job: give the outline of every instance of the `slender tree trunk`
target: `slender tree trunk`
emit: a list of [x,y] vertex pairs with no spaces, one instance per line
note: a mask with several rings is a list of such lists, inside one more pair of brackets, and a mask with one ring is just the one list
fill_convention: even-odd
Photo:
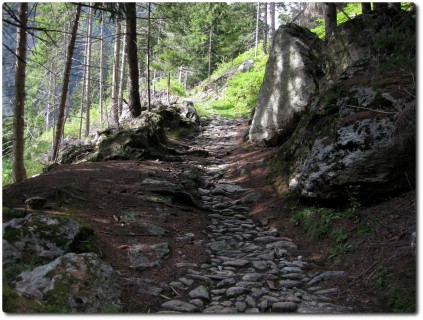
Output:
[[77,4],[76,12],[72,28],[71,34],[71,38],[68,46],[66,63],[64,72],[63,77],[63,86],[59,108],[59,117],[57,127],[56,126],[55,143],[53,153],[53,159],[57,161],[61,139],[64,131],[65,117],[65,110],[69,87],[69,81],[73,55],[77,33],[78,25],[80,16],[81,6],[80,4]]
[[87,59],[88,43],[86,43],[83,64],[83,74],[82,91],[80,105],[80,118],[78,138],[80,141],[82,138],[82,130],[83,118],[84,104],[86,92],[86,84],[87,70],[86,65],[87,67]]
[[127,11],[127,17],[126,21],[127,25],[127,48],[128,70],[129,75],[128,88],[128,94],[129,92],[128,101],[129,109],[131,113],[134,118],[140,116],[141,112],[141,105],[139,89],[139,72],[138,67],[137,44],[136,21],[136,3],[126,3]]
[[24,135],[24,112],[25,90],[26,55],[27,40],[26,33],[28,14],[28,3],[19,3],[18,15],[20,23],[17,32],[17,40],[15,72],[14,116],[13,127],[13,151],[12,174],[12,182],[23,182],[26,178],[26,170],[24,164],[24,146],[25,142]]
[[170,106],[170,90],[171,76],[171,72],[168,72],[167,83],[167,105]]
[[267,4],[265,1],[263,4],[264,17],[263,18],[263,53],[266,54],[267,54],[267,44],[268,32],[267,15]]
[[371,4],[370,2],[366,3],[365,2],[361,3],[362,13],[364,13],[362,14],[367,13],[371,11]]
[[209,35],[209,40],[208,57],[208,79],[210,82],[211,74],[211,67],[212,49],[212,34],[213,36],[212,26],[210,26]]
[[86,118],[85,137],[88,137],[90,129],[90,119],[91,97],[91,69],[92,35],[92,22],[93,10],[92,5],[89,10],[88,30],[87,39],[87,61],[86,68],[87,72],[86,83]]
[[104,39],[103,41],[104,35],[104,14],[102,11],[101,16],[101,24],[100,29],[101,27],[100,42],[100,59],[99,80],[99,102],[100,122],[102,125],[103,121],[103,47]]
[[127,32],[127,28],[125,25],[124,38],[123,36],[122,49],[120,75],[119,83],[118,100],[118,109],[119,117],[122,113],[123,101],[123,95],[126,79],[126,42]]
[[183,68],[184,67],[180,66],[178,68],[178,82],[181,83],[182,83],[182,78]]
[[330,38],[334,29],[337,25],[337,19],[336,4],[334,3],[325,3],[325,42],[329,41]]
[[187,89],[187,83],[189,72],[188,70],[185,71],[184,84],[184,91],[188,90]]
[[254,56],[257,57],[258,50],[259,36],[259,26],[260,8],[260,4],[261,3],[257,2],[257,7],[256,20],[255,37],[255,49]]
[[[159,18],[158,23],[158,29],[157,42],[157,46],[159,46],[160,42],[161,25],[161,21]],[[155,86],[157,74],[157,70],[155,69],[154,69],[153,76],[153,96],[154,96],[156,92],[155,90]]]
[[120,46],[121,22],[119,18],[116,21],[116,35],[114,51],[114,60],[112,80],[112,121],[115,125],[119,123],[118,100],[118,95],[119,73],[119,64]]
[[148,6],[148,18],[147,39],[147,69],[146,67],[147,75],[147,109],[149,113],[151,110],[151,93],[150,82],[151,84],[150,77],[150,53],[151,55],[150,48],[150,43],[151,23],[151,4],[149,1]]
[[[48,131],[50,124],[50,116],[52,107],[52,105],[54,109],[54,104],[51,103],[52,97],[52,92],[51,94],[52,88],[52,76],[53,76],[52,72],[49,72],[48,89],[48,95],[46,109],[46,120],[45,125],[46,123],[45,131]],[[53,63],[51,60],[50,66],[50,70],[54,69],[53,68]]]
[[401,2],[389,2],[388,4],[388,8],[391,8],[396,10],[399,11],[401,10]]
[[269,51],[271,51],[273,47],[274,38],[275,34],[275,4],[276,3],[272,2],[269,4],[270,8],[270,36],[269,47]]

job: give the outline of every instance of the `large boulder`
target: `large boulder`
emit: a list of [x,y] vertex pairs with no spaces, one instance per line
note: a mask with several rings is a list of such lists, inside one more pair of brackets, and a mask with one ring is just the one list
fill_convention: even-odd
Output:
[[[329,42],[323,46],[304,29],[290,25],[280,27],[276,33],[274,47],[270,55],[249,135],[251,141],[258,145],[272,146],[281,145],[276,157],[282,163],[286,185],[283,189],[290,189],[306,199],[336,201],[350,199],[369,201],[395,194],[415,187],[416,86],[413,73],[403,70],[413,70],[415,61],[415,17],[406,12],[397,12],[393,16],[388,10],[387,14],[372,13],[360,16],[337,27]],[[397,67],[398,61],[409,64],[407,68]]]
[[[350,200],[354,198],[366,202],[407,190],[415,186],[415,123],[407,121],[407,128],[401,128],[401,117],[415,117],[415,102],[400,98],[395,100],[387,91],[381,95],[368,87],[353,87],[328,105],[323,100],[319,105],[297,129],[295,139],[286,143],[280,157],[290,164],[289,189],[298,193],[301,197],[322,200]],[[366,100],[366,109],[356,108],[354,102]]]
[[162,118],[157,114],[150,112],[144,112],[141,116],[130,121],[124,123],[120,129],[113,129],[103,132],[107,136],[99,142],[96,160],[98,161],[118,159],[131,159],[142,158],[148,153],[150,149],[159,148],[161,144],[165,142],[165,138],[162,123]]
[[120,298],[120,288],[117,281],[117,274],[110,265],[103,261],[94,253],[86,253],[80,254],[72,253],[68,253],[45,265],[39,266],[32,270],[21,273],[14,284],[14,288],[19,294],[32,299],[38,303],[40,310],[44,312],[67,313],[104,313],[119,312],[122,306]]
[[77,220],[62,216],[56,216],[40,213],[29,214],[23,218],[16,218],[4,223],[3,224],[3,274],[12,274],[23,266],[30,263],[35,264],[51,261],[68,252],[80,252],[98,251],[94,238],[94,233],[91,227]]
[[276,146],[289,136],[292,132],[301,116],[306,110],[312,100],[318,93],[318,80],[319,68],[317,62],[322,45],[322,41],[314,34],[306,29],[293,24],[279,27],[275,35],[273,49],[270,53],[263,82],[261,86],[249,135],[250,140],[257,145],[266,146]]

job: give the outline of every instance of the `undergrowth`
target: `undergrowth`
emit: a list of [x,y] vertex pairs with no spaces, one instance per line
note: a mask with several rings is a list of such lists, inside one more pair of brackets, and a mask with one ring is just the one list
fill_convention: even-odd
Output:
[[229,62],[220,64],[217,70],[212,74],[210,82],[206,82],[203,86],[209,86],[217,79],[229,71],[239,67],[246,59],[251,59],[255,62],[253,68],[244,72],[235,72],[226,84],[226,88],[217,88],[216,91],[224,92],[217,100],[211,101],[202,101],[202,108],[210,114],[218,114],[224,117],[233,118],[241,117],[248,118],[252,110],[255,106],[260,88],[263,80],[268,56],[263,53],[262,46],[259,46],[256,58],[254,48],[250,49]]

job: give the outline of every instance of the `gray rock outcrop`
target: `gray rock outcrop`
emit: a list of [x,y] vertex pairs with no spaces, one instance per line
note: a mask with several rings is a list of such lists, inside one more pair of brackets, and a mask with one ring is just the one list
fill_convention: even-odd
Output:
[[[3,284],[7,291],[4,308],[8,312],[21,312],[26,309],[33,312],[78,313],[118,312],[121,310],[120,291],[116,274],[112,267],[100,259],[96,252],[100,252],[95,242],[93,230],[88,225],[65,216],[58,216],[41,213],[33,213],[21,218],[15,218],[3,224],[3,276],[7,281]],[[29,310],[24,306],[30,305]]]
[[[412,73],[405,73],[396,67],[396,58],[400,57],[412,66],[415,58],[415,47],[397,47],[385,44],[391,41],[392,34],[404,33],[404,37],[415,38],[414,18],[405,12],[397,13],[402,16],[389,25],[385,22],[392,17],[372,12],[348,21],[335,29],[334,35],[326,45],[321,45],[320,39],[313,39],[308,30],[293,25],[281,26],[276,33],[274,48],[270,54],[249,135],[251,142],[261,146],[281,146],[276,157],[282,165],[289,189],[304,198],[333,201],[355,198],[366,201],[408,190],[415,186],[415,157],[416,109],[415,86]],[[387,72],[385,65],[390,65],[396,74]]]
[[15,288],[17,292],[26,296],[33,298],[49,308],[49,312],[94,313],[104,312],[103,313],[117,312],[121,309],[120,292],[120,288],[117,283],[117,275],[110,265],[101,260],[95,253],[85,253],[81,254],[69,253],[56,259],[48,264],[37,267],[31,271],[24,272],[19,275],[18,280],[15,284]]
[[306,110],[312,99],[318,92],[317,76],[319,67],[316,62],[318,58],[322,42],[317,36],[306,29],[292,24],[279,27],[275,35],[273,49],[270,53],[262,86],[261,86],[249,135],[249,139],[254,143],[263,146],[274,146],[280,144],[292,131],[301,116]]

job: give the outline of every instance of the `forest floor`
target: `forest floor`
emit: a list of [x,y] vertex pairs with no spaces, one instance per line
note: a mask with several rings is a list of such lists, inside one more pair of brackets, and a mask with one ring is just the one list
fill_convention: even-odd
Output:
[[[180,176],[191,170],[192,163],[203,159],[192,155],[183,157],[180,162],[152,160],[134,161],[112,161],[59,166],[46,173],[19,184],[13,184],[3,189],[3,206],[24,210],[23,202],[27,197],[44,196],[50,200],[45,211],[54,214],[64,214],[80,218],[92,226],[103,258],[119,273],[124,311],[130,313],[160,311],[162,302],[180,295],[180,289],[170,288],[158,296],[141,294],[137,285],[130,279],[139,278],[150,279],[156,283],[167,283],[185,275],[185,269],[177,267],[178,263],[204,264],[210,262],[206,244],[208,240],[206,230],[211,220],[202,208],[176,202],[165,203],[146,201],[146,197],[154,196],[149,186],[142,183],[147,178],[178,184]],[[254,190],[263,196],[250,206],[249,217],[260,225],[277,228],[281,235],[291,239],[298,247],[291,255],[302,256],[317,273],[327,270],[346,270],[347,277],[328,281],[324,286],[340,288],[334,299],[337,304],[350,306],[354,312],[367,313],[401,311],[412,311],[413,300],[416,296],[416,260],[410,249],[410,233],[416,229],[416,195],[413,191],[371,207],[361,209],[356,213],[369,228],[363,235],[353,231],[358,227],[349,221],[338,222],[337,228],[349,229],[348,250],[338,251],[335,257],[328,258],[340,245],[330,239],[312,240],[300,226],[295,226],[291,221],[294,206],[298,204],[281,197],[269,181],[269,170],[264,160],[274,153],[275,149],[260,149],[243,143],[242,138],[248,127],[246,121],[238,123],[237,132],[220,132],[222,137],[235,133],[235,142],[228,151],[215,156],[227,165],[224,179]],[[129,266],[127,249],[131,245],[139,241],[148,244],[166,241],[171,249],[169,257],[158,267],[139,271]],[[167,230],[167,234],[160,236],[144,235],[139,224],[141,220],[150,222]],[[69,201],[58,202],[53,199],[54,190],[67,186],[77,195]],[[188,233],[194,233],[195,242],[183,237]],[[196,145],[196,149],[208,146]]]

